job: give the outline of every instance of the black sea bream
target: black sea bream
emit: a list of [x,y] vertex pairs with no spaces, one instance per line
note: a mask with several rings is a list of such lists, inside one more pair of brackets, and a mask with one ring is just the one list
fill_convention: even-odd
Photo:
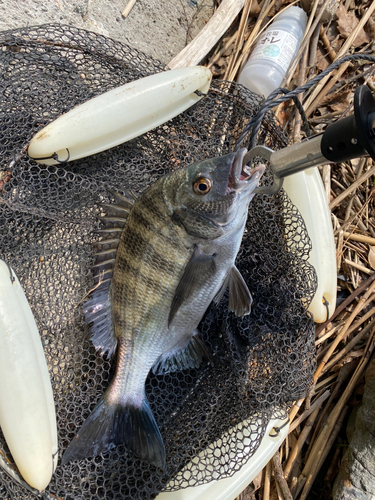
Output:
[[87,322],[92,324],[92,339],[96,348],[111,356],[118,349],[116,374],[105,394],[67,449],[62,463],[105,452],[115,445],[122,443],[140,458],[161,467],[165,466],[165,451],[163,441],[145,395],[145,381],[151,369],[156,373],[187,369],[198,366],[205,349],[197,336],[197,326],[211,302],[220,300],[229,285],[229,309],[239,316],[249,314],[252,300],[249,290],[234,263],[243,235],[249,204],[265,168],[260,166],[249,171],[242,165],[246,149],[242,149],[236,153],[203,161],[165,175],[149,187],[133,202],[116,194],[117,204],[109,207],[109,219],[113,221],[126,219],[118,242],[115,229],[107,230],[111,238],[102,242],[104,250],[98,254],[97,275],[101,272],[103,281],[83,308]]

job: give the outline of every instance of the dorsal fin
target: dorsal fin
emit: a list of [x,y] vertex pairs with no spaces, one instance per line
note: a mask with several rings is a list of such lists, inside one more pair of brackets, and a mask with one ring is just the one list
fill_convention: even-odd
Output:
[[99,250],[95,255],[95,262],[93,268],[94,283],[95,287],[92,293],[89,301],[84,304],[83,310],[85,315],[86,323],[91,324],[92,340],[96,349],[111,356],[114,354],[117,344],[117,339],[115,335],[112,315],[111,292],[111,283],[117,250],[123,228],[134,201],[134,195],[130,193],[126,196],[110,191],[115,200],[115,204],[103,204],[102,207],[106,215],[99,218],[103,221],[104,227],[95,232],[102,237],[101,241],[93,243]]

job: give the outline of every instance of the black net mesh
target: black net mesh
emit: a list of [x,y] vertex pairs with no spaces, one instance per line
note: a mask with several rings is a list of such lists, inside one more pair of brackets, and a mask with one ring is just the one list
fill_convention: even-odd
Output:
[[[25,147],[36,132],[73,106],[115,87],[164,69],[161,64],[122,44],[92,33],[68,27],[49,25],[0,33],[0,256],[12,266],[20,280],[37,322],[50,373],[56,405],[60,457],[103,393],[113,374],[115,362],[104,359],[95,352],[83,319],[82,302],[93,285],[91,269],[101,201],[109,201],[107,189],[141,191],[164,173],[199,160],[232,152],[242,130],[259,107],[259,97],[233,83],[213,82],[210,92],[198,104],[166,124],[121,146],[68,164],[49,167],[38,165],[25,154]],[[168,489],[178,489],[182,483],[190,486],[231,475],[243,465],[245,458],[232,459],[237,455],[250,457],[258,447],[271,416],[285,414],[294,400],[304,396],[311,382],[315,364],[313,322],[306,309],[316,287],[315,272],[307,262],[310,244],[303,220],[282,190],[277,196],[257,195],[251,203],[247,226],[237,262],[254,298],[252,313],[241,320],[227,312],[227,297],[216,307],[210,307],[200,325],[201,336],[210,354],[211,362],[205,361],[199,369],[149,377],[146,386],[147,396],[166,445],[167,467],[164,472],[135,458],[121,446],[104,455],[58,467],[43,498],[80,499],[152,499],[169,483]],[[259,142],[275,149],[283,147],[285,139],[273,117],[269,115],[263,125]],[[0,470],[0,497],[12,499],[30,499],[35,497]],[[1,434],[0,451],[12,462],[12,458]],[[207,447],[206,457],[190,461]],[[216,446],[212,444],[228,431],[226,439]],[[182,474],[181,469],[189,463],[188,471]],[[271,182],[268,174],[262,182]]]

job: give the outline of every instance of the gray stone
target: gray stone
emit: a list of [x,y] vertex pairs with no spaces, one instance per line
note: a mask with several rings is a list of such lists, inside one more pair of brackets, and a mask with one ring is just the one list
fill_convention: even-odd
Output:
[[66,24],[98,33],[123,42],[167,64],[172,58],[182,50],[188,41],[200,31],[212,14],[214,0],[200,0],[197,6],[189,0],[169,0],[165,2],[158,0],[138,0],[126,19],[122,18],[121,13],[129,1],[127,0],[0,0],[0,31],[30,25],[37,25],[54,22]]
[[351,423],[349,431],[350,443],[342,461],[340,470],[335,482],[333,490],[333,500],[375,500],[375,359],[367,369],[365,389],[362,402],[355,417],[355,428]]

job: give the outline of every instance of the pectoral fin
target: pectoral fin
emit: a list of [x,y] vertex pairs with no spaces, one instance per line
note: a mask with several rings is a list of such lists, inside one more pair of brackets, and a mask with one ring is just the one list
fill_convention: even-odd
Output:
[[242,276],[238,270],[234,265],[230,271],[229,280],[229,300],[228,309],[234,312],[236,316],[242,317],[242,316],[250,314],[251,310],[251,305],[253,301],[251,294]]
[[236,314],[236,316],[241,317],[250,313],[251,312],[252,296],[242,276],[236,267],[233,266],[223,282],[221,287],[214,298],[214,302],[218,304],[222,298],[228,286],[229,286],[229,300],[228,309]]
[[190,300],[194,293],[195,292],[199,293],[200,290],[207,281],[212,279],[212,277],[216,269],[214,256],[205,254],[196,246],[193,253],[185,269],[182,277],[176,289],[172,303],[168,321],[168,327],[171,324],[177,312],[183,304]]

